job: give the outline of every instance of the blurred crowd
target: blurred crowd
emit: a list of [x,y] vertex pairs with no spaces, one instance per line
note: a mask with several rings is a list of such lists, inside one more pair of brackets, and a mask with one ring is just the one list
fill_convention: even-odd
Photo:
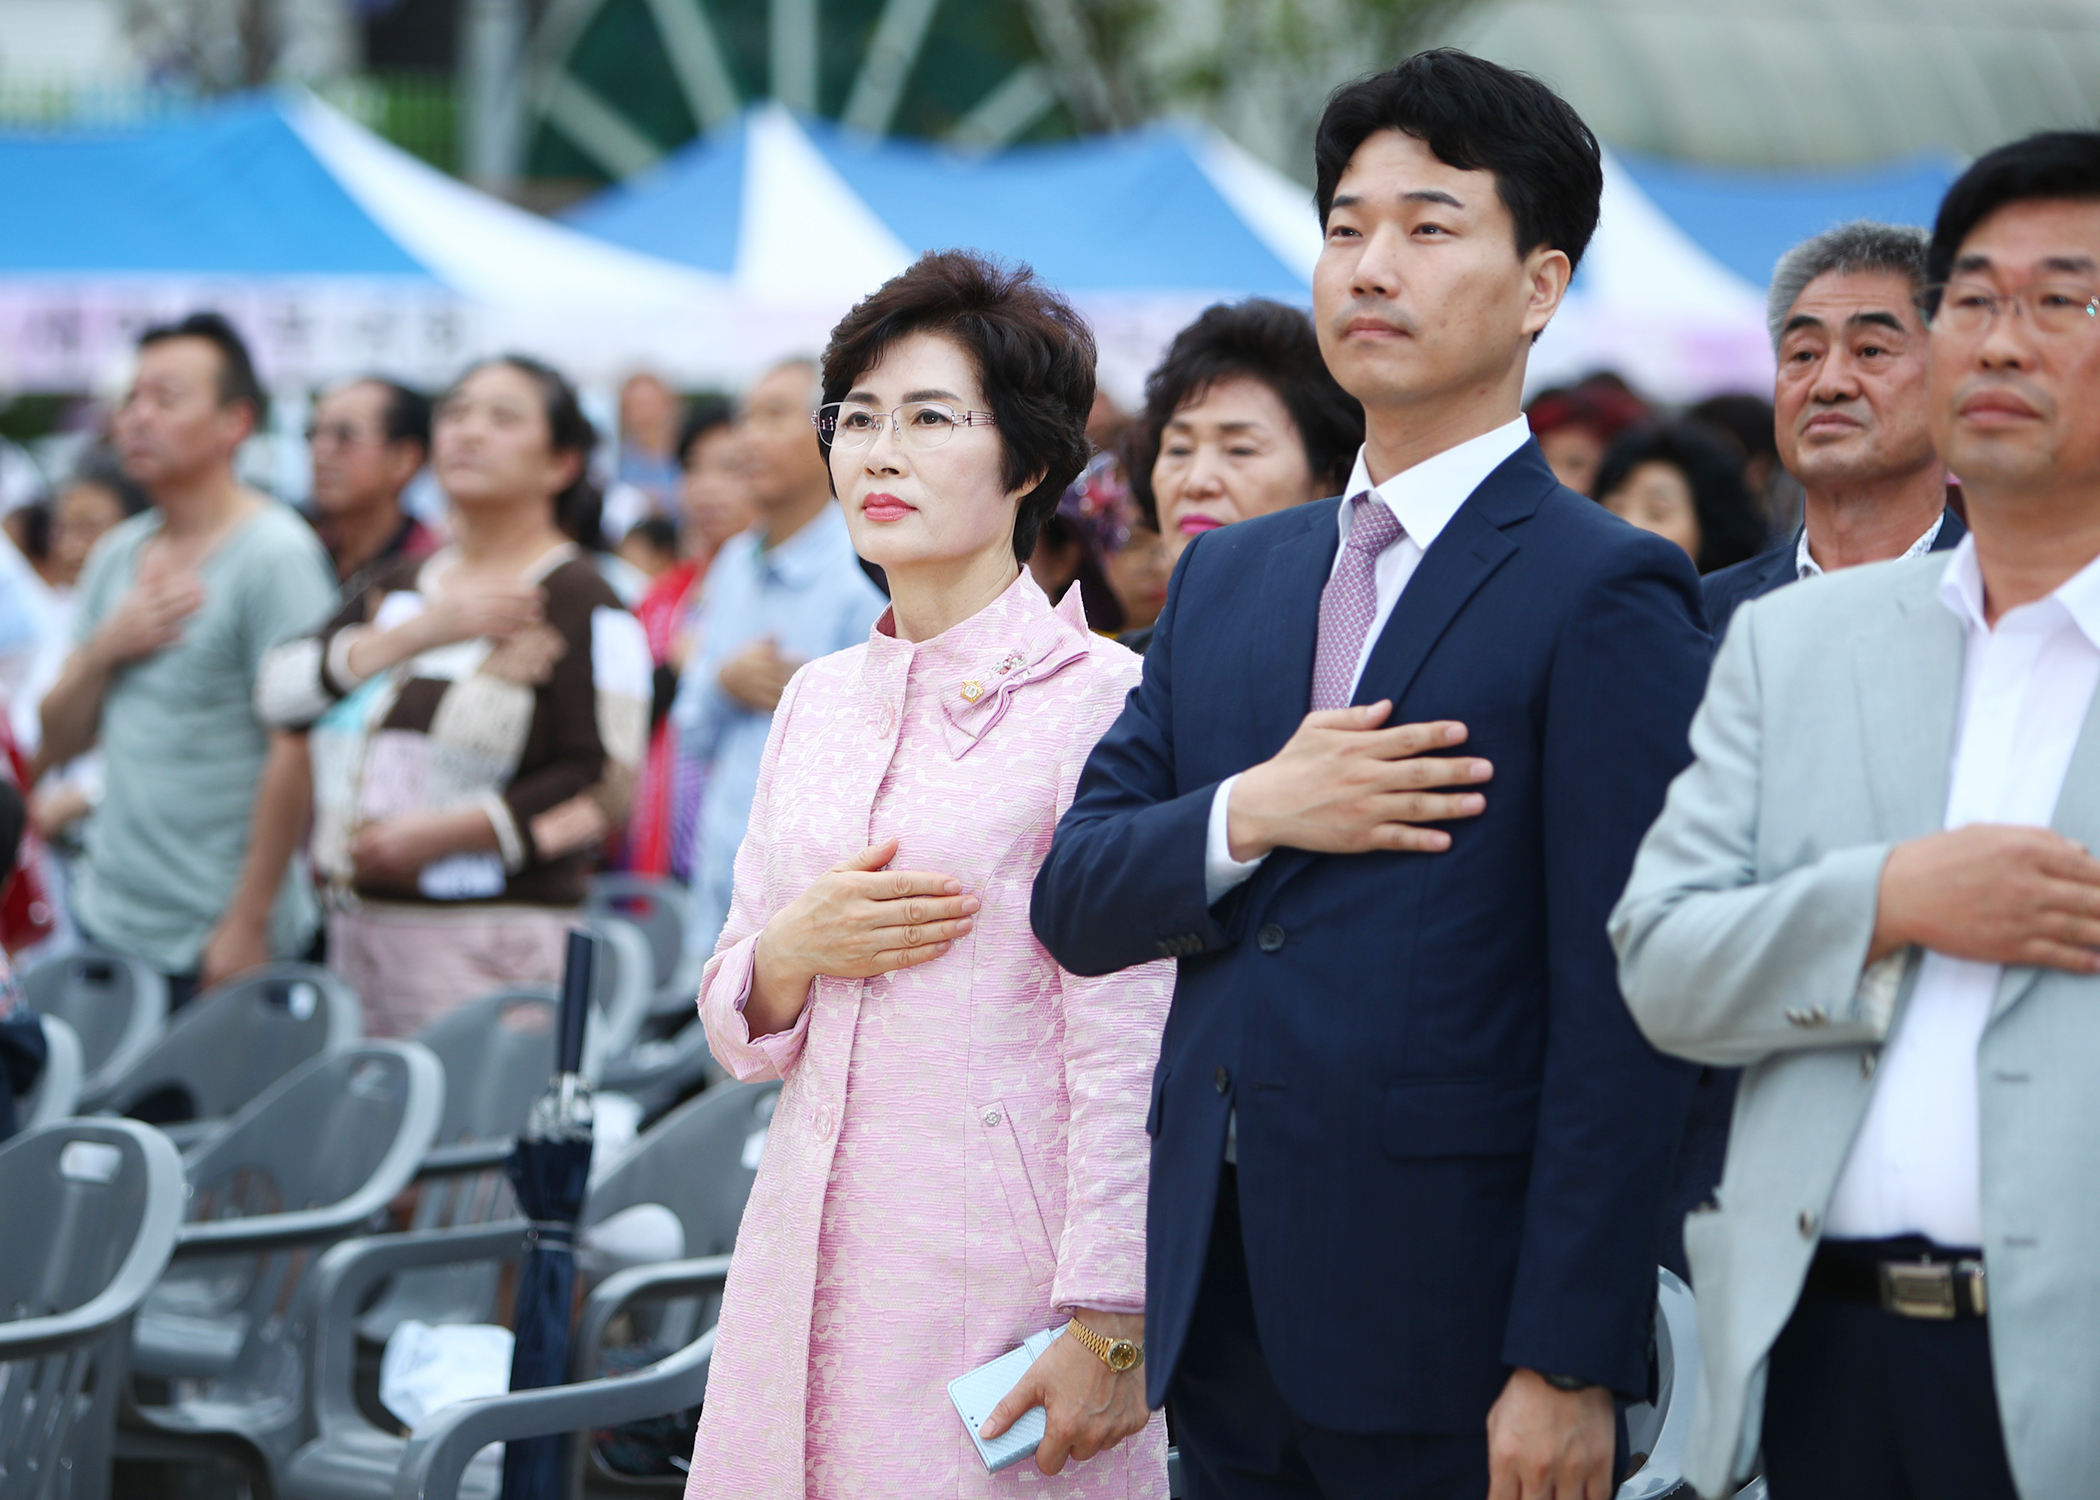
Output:
[[[403,1032],[491,985],[553,980],[560,928],[594,868],[672,878],[694,892],[693,951],[710,952],[723,921],[770,713],[797,666],[861,640],[886,599],[882,572],[853,556],[809,416],[819,397],[815,360],[783,363],[739,396],[680,393],[648,370],[623,382],[615,432],[596,432],[562,374],[523,357],[480,363],[435,397],[375,374],[316,392],[307,429],[311,492],[294,505],[255,491],[235,476],[267,401],[237,328],[206,311],[145,334],[131,387],[113,410],[75,413],[88,439],[57,483],[15,483],[0,555],[0,697],[26,823],[17,879],[0,918],[10,952],[87,938],[146,959],[170,978],[176,1000],[274,957],[325,958],[373,993],[375,1033]],[[1131,414],[1099,392],[1086,431],[1093,455],[1043,527],[1027,566],[1053,602],[1076,588],[1090,627],[1143,652],[1179,556],[1192,536],[1334,493],[1363,441],[1363,411],[1329,374],[1304,311],[1253,298],[1212,307],[1174,339]],[[1744,392],[1673,409],[1602,372],[1533,397],[1526,414],[1557,477],[1611,511],[1682,546],[1705,574],[1745,561],[1799,526],[1802,488],[1779,460],[1771,402]],[[569,667],[535,661],[521,688],[584,672],[596,735],[536,716],[526,701],[469,713],[405,671],[465,672],[549,628],[568,629]],[[552,597],[553,575],[572,562],[598,593],[597,608]],[[446,799],[464,795],[490,808],[441,827]],[[460,966],[390,962],[436,945]]]

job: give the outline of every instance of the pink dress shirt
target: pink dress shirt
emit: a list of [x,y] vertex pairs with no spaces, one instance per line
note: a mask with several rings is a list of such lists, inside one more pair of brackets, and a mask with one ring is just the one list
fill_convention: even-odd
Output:
[[[1046,1480],[1029,1461],[989,1476],[947,1396],[946,1384],[1083,1306],[1133,1312],[1143,1309],[1148,1093],[1174,977],[1166,961],[1095,980],[1064,973],[1032,937],[1030,889],[1085,760],[1141,673],[1137,657],[1086,630],[1076,588],[1055,611],[1025,569],[1002,597],[961,625],[918,645],[896,638],[886,613],[865,644],[811,663],[794,676],[776,712],[735,874],[731,915],[703,979],[698,1006],[716,1057],[740,1079],[785,1079],[733,1260],[687,1494],[694,1500],[864,1496],[969,1497],[1025,1493],[1163,1499],[1167,1492],[1161,1419],[1108,1452]],[[841,860],[894,834],[902,843],[891,868],[948,873],[983,902],[973,931],[935,961],[869,981],[821,977],[793,1029],[752,1040],[743,1017],[758,933],[770,917]]]

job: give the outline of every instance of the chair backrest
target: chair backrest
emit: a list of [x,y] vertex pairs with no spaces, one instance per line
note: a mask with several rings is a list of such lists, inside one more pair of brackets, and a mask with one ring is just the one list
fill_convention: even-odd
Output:
[[253,971],[200,996],[175,1017],[164,1035],[110,1087],[103,1103],[118,1112],[163,1121],[222,1118],[233,1114],[310,1059],[355,1042],[362,1034],[361,1008],[354,992],[336,976],[313,966],[286,963]]
[[433,1139],[443,1112],[444,1074],[435,1057],[417,1042],[369,1041],[321,1054],[280,1079],[190,1152],[184,1166],[192,1190],[187,1221],[336,1208],[348,1213],[356,1204],[366,1205],[357,1217],[384,1207],[410,1180]]
[[139,960],[90,947],[48,959],[22,974],[27,1005],[45,1016],[57,1016],[73,1029],[81,1044],[85,1074],[82,1087],[83,1108],[99,1108],[111,1085],[149,1050],[165,1030],[168,1020],[166,979]]
[[690,919],[691,898],[683,885],[670,879],[613,871],[593,877],[586,901],[586,912],[621,918],[636,925],[647,938],[653,959],[652,989],[660,989],[678,977],[682,966],[686,928]]
[[80,1041],[70,1026],[56,1016],[42,1015],[38,1017],[48,1049],[44,1066],[35,1084],[24,1097],[17,1100],[18,1118],[24,1128],[38,1128],[72,1116],[78,1108],[84,1071]]
[[445,1108],[437,1139],[441,1145],[513,1135],[523,1128],[534,1100],[548,1088],[555,1067],[558,1002],[551,992],[540,988],[503,989],[460,1005],[426,1027],[416,1038],[436,1056],[446,1072]]
[[1658,1268],[1658,1294],[1655,1327],[1658,1396],[1655,1402],[1630,1405],[1624,1413],[1630,1453],[1646,1455],[1644,1462],[1622,1484],[1614,1500],[1660,1500],[1691,1492],[1683,1488],[1683,1468],[1701,1364],[1696,1309],[1692,1293],[1685,1283],[1667,1268]]
[[180,1219],[184,1189],[181,1161],[172,1144],[158,1132],[130,1121],[70,1119],[19,1135],[0,1149],[0,1199],[17,1223],[35,1224],[37,1232],[0,1235],[0,1366],[0,1491],[14,1500],[81,1500],[108,1494],[122,1348],[109,1332],[136,1310],[168,1263]]
[[648,942],[638,927],[620,918],[598,915],[587,918],[586,925],[598,940],[593,979],[593,1013],[585,1035],[583,1069],[586,1076],[597,1079],[609,1063],[631,1051],[647,1017],[652,994],[650,979],[653,971]]
[[631,922],[645,935],[652,957],[651,996],[648,1013],[652,1017],[692,1010],[703,960],[687,953],[686,946],[693,901],[684,886],[670,879],[626,873],[607,873],[594,878],[586,904],[587,912],[615,917]]
[[624,1209],[643,1203],[661,1204],[678,1218],[684,1230],[686,1258],[730,1252],[757,1172],[780,1082],[718,1085],[677,1108],[638,1138],[623,1157],[592,1187],[585,1209],[585,1225],[596,1224]]

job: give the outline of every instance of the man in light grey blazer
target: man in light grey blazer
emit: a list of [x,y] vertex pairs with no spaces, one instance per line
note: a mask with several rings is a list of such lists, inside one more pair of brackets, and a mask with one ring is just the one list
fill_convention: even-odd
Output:
[[2045,1500],[2100,1494],[2100,860],[2100,711],[2100,133],[2034,136],[1980,158],[1948,192],[1930,247],[1931,395],[1937,449],[1966,484],[1972,535],[1950,553],[1856,568],[1745,604],[1735,616],[1692,731],[1696,762],[1676,781],[1611,921],[1627,1003],[1656,1047],[1708,1065],[1746,1067],[1720,1189],[1686,1224],[1704,1349],[1687,1476],[1704,1496],[1728,1495],[1763,1456],[1774,1500]]

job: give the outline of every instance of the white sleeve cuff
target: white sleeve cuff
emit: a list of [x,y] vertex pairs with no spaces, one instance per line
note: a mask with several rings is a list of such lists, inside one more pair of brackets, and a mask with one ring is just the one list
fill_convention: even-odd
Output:
[[1228,806],[1232,788],[1239,778],[1237,774],[1220,783],[1214,795],[1208,819],[1205,865],[1206,904],[1214,905],[1232,890],[1249,878],[1261,865],[1266,855],[1244,862],[1233,859],[1229,851]]
[[347,695],[364,680],[352,670],[349,661],[349,651],[356,642],[364,636],[368,627],[352,626],[339,631],[330,641],[323,660],[326,671],[343,694]]

